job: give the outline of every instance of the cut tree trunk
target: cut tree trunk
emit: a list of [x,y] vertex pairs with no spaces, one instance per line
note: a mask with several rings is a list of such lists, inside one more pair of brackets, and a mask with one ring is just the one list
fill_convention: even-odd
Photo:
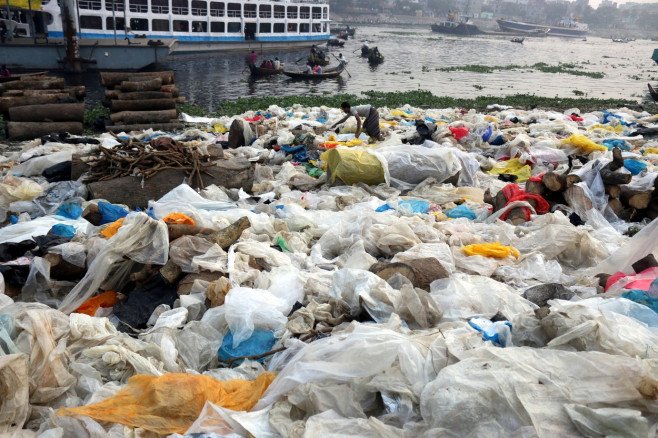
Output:
[[231,245],[237,241],[245,230],[252,226],[249,220],[246,216],[239,219],[227,227],[219,231],[209,235],[202,235],[205,239],[218,244],[222,249],[227,250]]
[[14,107],[9,109],[9,117],[11,121],[24,122],[59,122],[72,121],[83,122],[84,118],[84,103],[74,103],[72,104],[48,104],[34,105]]
[[160,78],[143,81],[136,82],[122,81],[120,88],[122,92],[152,91],[160,91],[162,87],[162,81]]
[[54,103],[61,99],[70,97],[70,95],[66,93],[60,93],[56,94],[49,94],[19,97],[0,97],[0,113],[7,116],[9,108],[21,106],[45,104]]
[[546,190],[546,187],[542,182],[538,181],[527,181],[525,187],[525,189],[526,193],[535,194],[540,195],[540,196],[544,194]]
[[640,273],[645,270],[654,267],[658,267],[658,262],[652,253],[651,253],[646,256],[632,264],[632,267],[636,273]]
[[619,199],[611,198],[613,199],[609,199],[608,204],[608,205],[611,209],[616,215],[623,209],[623,205]]
[[66,86],[65,80],[62,78],[52,78],[44,80],[16,81],[9,82],[0,84],[0,93],[9,90],[22,90],[29,89],[33,90],[38,89],[64,89]]
[[621,192],[621,188],[618,186],[612,185],[608,185],[606,186],[605,187],[605,193],[610,196],[608,197],[615,198],[619,198]]
[[163,123],[167,123],[171,120],[177,118],[177,109],[167,109],[169,110],[151,111],[124,111],[116,113],[110,115],[110,119],[115,123],[122,122],[125,124],[140,124]]
[[204,234],[206,235],[214,233],[215,229],[183,224],[174,224],[168,223],[167,226],[169,237],[170,242],[175,240],[183,236],[188,235],[195,235]]
[[45,135],[53,133],[60,133],[67,132],[76,135],[81,135],[83,132],[83,124],[79,122],[45,122],[41,123],[37,122],[13,122],[11,121],[7,123],[8,137],[12,140],[24,140],[33,139]]
[[136,82],[145,79],[149,80],[155,78],[160,78],[163,84],[174,84],[174,71],[164,71],[162,72],[100,72],[101,85],[111,88],[121,84],[122,82],[130,80]]
[[580,177],[576,175],[563,175],[557,174],[553,172],[547,172],[542,178],[542,182],[548,190],[555,192],[561,192],[567,189],[580,182]]
[[59,280],[70,280],[80,278],[86,273],[86,267],[80,267],[64,260],[60,254],[48,253],[44,257],[50,264],[50,274],[52,279]]
[[621,202],[626,206],[632,207],[640,210],[644,209],[648,207],[651,200],[651,192],[643,191],[645,192],[630,189],[622,186],[620,197]]
[[600,173],[604,185],[621,185],[630,183],[632,178],[632,174],[628,173],[623,173],[604,168]]
[[110,103],[110,108],[112,112],[131,111],[147,111],[171,109],[176,109],[176,103],[175,99],[150,99],[148,100],[112,100]]
[[105,97],[109,99],[128,100],[138,100],[161,99],[169,99],[174,97],[171,92],[155,91],[146,91],[128,92],[124,93],[117,90],[105,90]]
[[622,156],[622,150],[616,147],[612,149],[613,156],[613,160],[609,163],[605,165],[603,169],[613,172],[620,169],[624,166],[624,162]]

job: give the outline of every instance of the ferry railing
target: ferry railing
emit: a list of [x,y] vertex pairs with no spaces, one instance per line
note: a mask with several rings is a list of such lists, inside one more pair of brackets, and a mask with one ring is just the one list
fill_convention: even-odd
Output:
[[298,16],[297,13],[293,13],[289,12],[288,15],[288,19],[297,19]]
[[80,1],[79,4],[80,9],[91,10],[100,10],[101,8],[101,2],[99,1]]
[[238,10],[228,10],[227,13],[227,17],[240,17],[240,11]]
[[244,11],[244,17],[247,18],[256,18],[257,16],[257,15],[256,11]]
[[143,13],[147,13],[148,11],[148,6],[146,5],[136,5],[133,4],[129,5],[129,11],[132,12]]
[[224,10],[222,9],[210,9],[210,15],[216,17],[223,17],[224,15]]
[[191,11],[192,11],[192,15],[197,16],[205,16],[207,13],[207,9],[203,8],[192,8]]
[[178,15],[188,15],[189,11],[189,8],[183,7],[172,7],[172,13]]
[[169,9],[168,6],[160,6],[152,5],[151,8],[152,13],[163,14],[167,14],[169,13]]
[[273,17],[274,15],[274,18],[284,19],[285,17],[285,13],[281,12],[274,12]]
[[299,15],[300,19],[309,19],[310,17],[310,13],[300,13]]
[[260,19],[261,18],[270,18],[272,17],[272,13],[270,12],[259,12]]

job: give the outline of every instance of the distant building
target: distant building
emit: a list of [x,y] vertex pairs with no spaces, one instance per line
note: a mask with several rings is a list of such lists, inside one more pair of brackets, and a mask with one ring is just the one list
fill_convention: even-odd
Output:
[[616,9],[617,8],[617,4],[615,1],[611,0],[602,0],[600,4],[599,3],[599,8],[612,8]]

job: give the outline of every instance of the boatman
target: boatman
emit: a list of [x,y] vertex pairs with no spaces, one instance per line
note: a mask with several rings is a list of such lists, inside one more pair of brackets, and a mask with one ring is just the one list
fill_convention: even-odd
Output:
[[[341,107],[342,111],[347,115],[334,124],[330,129],[334,128],[338,125],[345,122],[350,116],[355,116],[357,123],[357,128],[355,134],[355,138],[358,138],[362,129],[371,137],[379,141],[383,141],[383,137],[380,130],[379,123],[379,115],[377,110],[371,105],[361,105],[353,107],[347,102],[342,102]],[[362,123],[362,117],[364,120]]]
[[254,53],[256,52],[252,50],[248,58],[249,63],[255,65],[256,60],[258,56],[258,54]]

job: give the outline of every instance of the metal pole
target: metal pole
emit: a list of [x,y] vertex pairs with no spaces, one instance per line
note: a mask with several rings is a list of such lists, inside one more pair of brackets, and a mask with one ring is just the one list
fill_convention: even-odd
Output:
[[31,0],[28,0],[28,9],[29,7],[28,16],[28,24],[29,26],[30,36],[34,36],[35,34],[34,30],[33,17],[31,4]]
[[9,38],[7,39],[11,39],[13,35],[13,32],[11,28],[11,16],[9,4],[9,0],[6,0],[7,18],[7,28],[9,32]]
[[124,14],[124,35],[126,40],[128,39],[127,28],[128,24],[127,17],[127,0],[123,0]]
[[112,6],[113,4],[112,10],[113,24],[114,38],[115,46],[117,45],[117,41],[116,22],[116,16],[115,12],[116,6],[115,0],[112,0]]
[[82,36],[81,34],[80,19],[80,15],[79,0],[76,0],[76,11],[77,15],[78,31],[78,36],[81,40]]
[[62,0],[60,5],[62,20],[62,25],[66,41],[67,57],[71,65],[71,69],[77,72],[82,70],[81,60],[79,50],[76,25],[77,26],[74,14],[75,5],[74,0]]

